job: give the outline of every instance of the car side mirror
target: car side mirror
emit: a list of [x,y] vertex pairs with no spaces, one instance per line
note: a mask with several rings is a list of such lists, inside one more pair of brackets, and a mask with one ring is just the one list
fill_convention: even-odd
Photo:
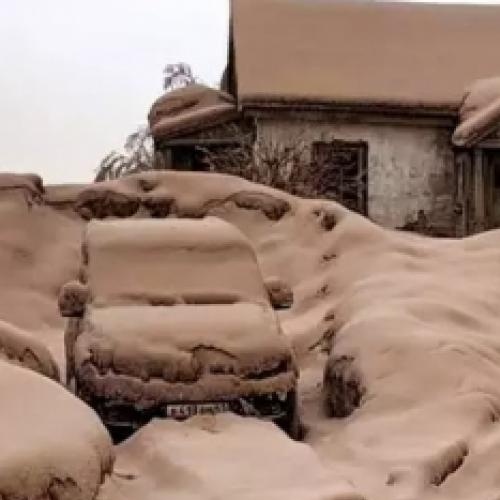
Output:
[[294,297],[291,287],[278,277],[272,277],[265,280],[265,284],[271,304],[275,309],[283,309],[292,307]]
[[89,297],[89,290],[87,285],[85,285],[78,281],[70,281],[61,287],[58,300],[60,313],[62,317],[82,317],[85,311],[86,304]]

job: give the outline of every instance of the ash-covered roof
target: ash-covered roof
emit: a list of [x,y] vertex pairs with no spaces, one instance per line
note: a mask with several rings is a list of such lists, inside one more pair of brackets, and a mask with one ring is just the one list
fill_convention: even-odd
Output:
[[321,0],[232,0],[232,46],[237,95],[242,104],[272,102],[310,102],[394,106],[458,110],[464,90],[472,81],[500,74],[500,6],[457,5]]
[[497,77],[474,82],[467,91],[459,113],[460,117],[460,123],[453,135],[453,143],[457,146],[473,146],[500,128],[500,77]]
[[165,93],[153,104],[148,117],[150,127],[154,138],[170,138],[189,133],[230,120],[236,117],[238,113],[233,97],[223,92],[198,84],[193,84],[184,88]]

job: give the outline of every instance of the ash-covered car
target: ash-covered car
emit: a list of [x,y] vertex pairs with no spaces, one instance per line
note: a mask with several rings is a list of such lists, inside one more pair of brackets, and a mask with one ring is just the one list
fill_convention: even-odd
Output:
[[277,279],[263,280],[256,256],[248,239],[234,226],[217,218],[208,217],[200,220],[185,219],[93,221],[88,224],[82,248],[83,263],[80,281],[67,283],[61,290],[59,304],[62,315],[69,318],[65,337],[68,382],[74,383],[75,393],[95,409],[115,436],[126,435],[155,417],[186,418],[193,415],[226,411],[273,420],[293,437],[298,438],[300,433],[296,388],[298,373],[292,351],[281,331],[275,308],[290,306],[293,298],[291,290]]

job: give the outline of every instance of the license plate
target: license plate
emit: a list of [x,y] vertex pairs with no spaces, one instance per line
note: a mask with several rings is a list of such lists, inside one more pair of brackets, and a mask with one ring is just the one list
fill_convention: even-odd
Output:
[[168,405],[165,410],[166,417],[177,419],[182,419],[197,415],[201,415],[212,414],[230,411],[230,404],[227,402],[221,402],[219,403],[177,404]]

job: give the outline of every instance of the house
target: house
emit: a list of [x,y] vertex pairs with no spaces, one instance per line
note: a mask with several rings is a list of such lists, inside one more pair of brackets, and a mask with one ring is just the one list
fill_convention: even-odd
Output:
[[[232,0],[228,60],[220,91],[197,86],[164,95],[153,106],[149,117],[156,149],[162,152],[174,168],[203,168],[203,161],[196,157],[197,145],[220,148],[239,143],[239,128],[252,135],[256,144],[272,141],[282,144],[308,143],[303,169],[312,169],[323,179],[317,195],[336,199],[387,227],[411,229],[442,236],[465,235],[500,225],[500,105],[500,80],[493,78],[500,75],[500,6],[492,6],[321,0]],[[468,98],[479,105],[466,107]],[[486,111],[479,113],[481,104]]]

